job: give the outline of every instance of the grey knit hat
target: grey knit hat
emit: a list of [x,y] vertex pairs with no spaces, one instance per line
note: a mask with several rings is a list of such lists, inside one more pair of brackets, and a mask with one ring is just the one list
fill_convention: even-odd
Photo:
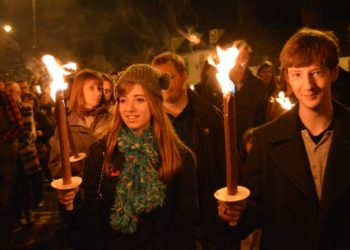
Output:
[[116,78],[116,82],[114,91],[114,95],[116,95],[116,87],[121,83],[138,83],[149,90],[158,97],[162,100],[162,96],[161,92],[162,88],[164,90],[168,89],[170,82],[170,74],[166,73],[162,73],[155,69],[149,65],[145,64],[135,64],[128,67],[125,71],[121,71]]

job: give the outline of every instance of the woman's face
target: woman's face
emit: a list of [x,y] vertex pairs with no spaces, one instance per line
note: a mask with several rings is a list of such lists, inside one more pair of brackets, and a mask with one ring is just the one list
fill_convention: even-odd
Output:
[[119,110],[121,117],[123,121],[126,125],[134,134],[138,135],[142,135],[143,131],[150,126],[151,114],[149,104],[146,98],[145,92],[143,88],[140,84],[134,84],[129,92],[119,98]]
[[33,107],[34,105],[34,101],[33,97],[28,96],[24,96],[22,99],[23,104],[24,103],[27,103],[31,105]]
[[83,89],[83,93],[85,101],[85,108],[90,109],[96,108],[99,104],[101,100],[102,96],[102,86],[99,85],[96,80],[92,79],[87,79],[84,84]]
[[262,81],[267,84],[270,83],[274,76],[274,73],[272,67],[268,67],[263,69],[259,72],[259,75]]
[[11,95],[14,100],[18,100],[20,98],[21,92],[19,85],[17,83],[13,83],[7,86],[7,91],[9,95]]

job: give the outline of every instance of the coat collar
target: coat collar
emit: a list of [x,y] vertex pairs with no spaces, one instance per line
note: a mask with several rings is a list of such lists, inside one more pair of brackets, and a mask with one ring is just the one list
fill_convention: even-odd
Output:
[[349,109],[336,102],[334,105],[335,109],[334,135],[329,154],[327,164],[323,186],[321,205],[321,218],[324,218],[337,200],[341,197],[344,192],[350,185],[350,169],[349,165],[350,155],[350,114]]
[[269,140],[270,149],[269,154],[272,160],[290,182],[310,201],[312,205],[317,206],[318,200],[306,152],[300,132],[300,128],[298,114],[298,106],[296,105],[293,109],[282,115],[275,123],[276,128],[272,130]]
[[282,115],[275,123],[276,129],[273,129],[269,139],[270,150],[269,155],[276,165],[302,194],[313,204],[316,206],[320,205],[320,214],[322,219],[325,216],[336,201],[343,193],[350,183],[350,168],[348,164],[350,156],[350,113],[348,109],[334,101],[335,115],[333,139],[329,153],[323,186],[321,202],[319,204],[315,188],[306,151],[301,137],[297,105],[291,110]]

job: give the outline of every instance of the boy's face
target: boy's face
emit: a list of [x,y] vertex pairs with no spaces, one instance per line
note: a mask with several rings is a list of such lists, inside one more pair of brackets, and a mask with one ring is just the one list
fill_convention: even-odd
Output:
[[301,109],[320,110],[326,105],[331,104],[331,87],[332,83],[336,80],[338,73],[338,67],[333,70],[323,66],[312,64],[314,65],[303,67],[291,67],[287,69],[288,77],[289,82],[292,88],[294,93],[298,100]]

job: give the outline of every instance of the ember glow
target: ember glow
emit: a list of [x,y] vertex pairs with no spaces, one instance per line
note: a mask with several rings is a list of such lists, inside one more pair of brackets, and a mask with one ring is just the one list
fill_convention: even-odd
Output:
[[4,31],[8,33],[12,31],[12,26],[10,25],[4,25],[3,27]]
[[189,32],[185,32],[181,30],[178,30],[179,34],[180,34],[187,40],[191,43],[196,44],[196,45],[200,43],[201,42],[201,38],[199,33],[192,32],[191,29]]
[[230,71],[234,66],[236,62],[236,59],[239,54],[239,50],[235,47],[231,47],[225,50],[224,50],[219,47],[217,47],[217,54],[219,59],[219,63],[216,64],[211,56],[209,56],[208,60],[209,64],[210,64],[217,68],[218,72],[216,75],[217,79],[221,86],[222,91],[223,93],[227,93],[234,92],[234,85],[230,78],[229,77],[229,73]]
[[37,93],[41,94],[42,93],[40,85],[36,85],[36,89]]
[[69,75],[70,73],[63,68],[52,55],[43,55],[42,60],[46,66],[51,76],[52,80],[51,84],[50,85],[50,95],[51,97],[55,102],[56,98],[56,92],[60,90],[62,91],[66,89],[67,89],[68,85],[65,81],[64,79],[64,75]]
[[296,104],[292,104],[287,96],[286,98],[285,95],[283,91],[282,91],[278,93],[278,97],[276,99],[277,102],[281,105],[283,109],[288,110],[289,110]]
[[73,62],[70,62],[64,65],[62,65],[62,68],[72,71],[76,71],[77,69],[77,64]]

